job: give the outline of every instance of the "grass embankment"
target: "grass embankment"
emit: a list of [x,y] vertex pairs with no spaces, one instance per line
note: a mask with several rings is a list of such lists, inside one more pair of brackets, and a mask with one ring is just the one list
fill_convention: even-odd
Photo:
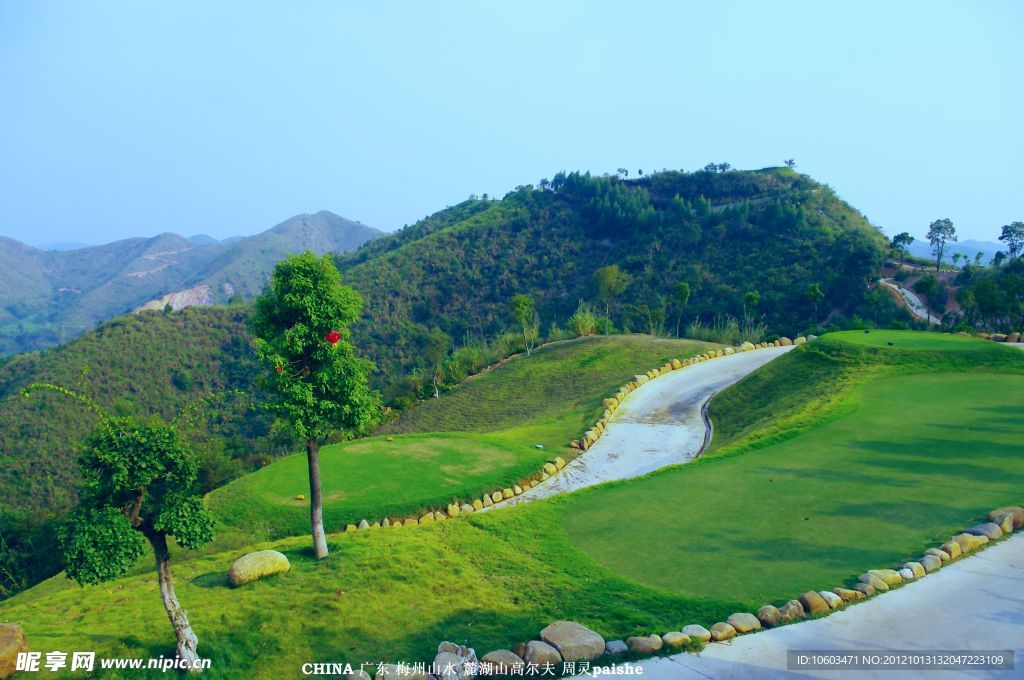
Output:
[[[423,527],[375,530],[330,536],[332,556],[315,563],[304,536],[256,546],[282,549],[292,561],[292,572],[232,591],[223,576],[235,553],[198,557],[176,565],[180,596],[200,636],[200,654],[213,658],[212,676],[292,677],[304,661],[430,660],[440,639],[469,643],[481,653],[531,638],[550,620],[577,619],[609,637],[671,630],[693,621],[708,625],[732,613],[849,581],[866,568],[902,563],[997,505],[1019,503],[1024,464],[1020,446],[1024,424],[1024,352],[980,341],[964,353],[947,345],[918,350],[896,347],[865,347],[838,333],[802,347],[768,365],[768,379],[757,373],[719,396],[738,401],[747,411],[720,411],[715,420],[737,443],[695,463],[561,497]],[[35,649],[93,649],[108,656],[152,656],[169,653],[173,643],[151,574],[138,574],[110,584],[80,588],[57,577],[0,605],[0,618],[22,622]],[[803,425],[798,432],[756,435],[773,427],[769,416],[791,397],[803,406]],[[816,380],[806,366],[837,366]],[[786,382],[789,375],[811,375],[808,382]],[[827,414],[816,405],[829,402]]]
[[[417,515],[426,508],[443,508],[454,499],[471,500],[486,491],[516,483],[556,455],[567,456],[568,442],[578,437],[601,416],[603,400],[637,373],[704,350],[714,345],[641,336],[587,337],[539,348],[529,357],[517,357],[463,384],[455,391],[421,403],[382,430],[382,434],[395,434],[393,442],[382,436],[322,447],[321,456],[325,525],[329,533],[366,519],[371,522],[385,517]],[[309,494],[305,453],[283,459],[211,493],[206,501],[219,519],[218,539],[206,552],[307,533],[309,529],[308,501],[296,497]]]

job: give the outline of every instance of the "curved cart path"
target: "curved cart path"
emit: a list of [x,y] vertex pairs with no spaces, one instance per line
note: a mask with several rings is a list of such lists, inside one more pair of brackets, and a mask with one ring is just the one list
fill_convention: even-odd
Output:
[[603,434],[593,446],[548,480],[495,507],[503,507],[573,491],[601,483],[640,476],[668,465],[688,462],[700,454],[709,430],[701,411],[714,394],[741,379],[756,369],[793,348],[789,346],[742,352],[703,362],[661,376],[632,391],[613,414]]
[[919,295],[912,291],[899,285],[894,279],[879,279],[880,284],[896,292],[903,301],[905,306],[912,316],[917,319],[932,324],[938,323],[939,317],[933,314]]
[[[642,661],[646,680],[698,679],[733,680],[817,677],[844,680],[878,679],[921,680],[936,678],[986,678],[1007,679],[1024,677],[1024,534],[1016,534],[1007,540],[943,568],[926,577],[826,617],[744,636],[725,643],[710,643],[701,654],[681,654]],[[896,651],[1012,650],[1015,654],[1015,670],[842,670],[790,671],[787,667],[787,650]]]

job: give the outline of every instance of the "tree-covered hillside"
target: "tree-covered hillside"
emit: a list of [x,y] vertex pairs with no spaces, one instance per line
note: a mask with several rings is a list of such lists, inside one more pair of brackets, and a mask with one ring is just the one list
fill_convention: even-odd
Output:
[[[95,416],[79,402],[48,392],[22,397],[22,389],[32,382],[45,381],[77,389],[85,384],[99,406],[109,413],[172,418],[183,408],[212,393],[239,390],[257,402],[261,397],[255,381],[263,369],[257,365],[246,326],[249,306],[192,308],[173,313],[149,312],[117,318],[67,345],[11,358],[0,367],[0,498],[4,499],[0,512],[0,595],[58,570],[50,546],[53,540],[51,519],[73,504],[78,444],[95,423]],[[185,428],[192,433],[203,458],[201,486],[208,489],[293,449],[289,436],[276,428],[270,416],[232,398],[201,408],[193,426]]]
[[[716,316],[750,317],[767,322],[769,332],[792,333],[829,321],[841,324],[856,314],[872,315],[869,304],[891,306],[883,295],[868,299],[867,284],[882,265],[888,242],[860,213],[837,197],[831,189],[789,169],[771,169],[747,172],[665,172],[634,180],[559,173],[552,181],[518,188],[501,200],[470,200],[338,258],[344,278],[367,298],[366,311],[356,330],[357,342],[393,377],[425,364],[423,354],[435,326],[457,343],[488,337],[515,324],[508,302],[518,292],[535,297],[543,333],[553,324],[564,325],[582,300],[600,306],[593,271],[616,263],[632,281],[610,310],[615,328],[646,332],[675,327],[678,314],[685,324],[697,317],[710,324]],[[685,310],[674,302],[673,290],[680,281],[690,284],[691,295]],[[824,297],[819,303],[807,291],[817,283]],[[758,292],[756,308],[744,308],[750,292]]]

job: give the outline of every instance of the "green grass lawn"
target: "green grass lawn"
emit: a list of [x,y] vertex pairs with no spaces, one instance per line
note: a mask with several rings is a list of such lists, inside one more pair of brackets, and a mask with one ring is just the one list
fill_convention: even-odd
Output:
[[[993,508],[1024,501],[1024,376],[970,373],[881,377],[855,389],[855,405],[841,416],[807,432],[775,444],[664,471],[633,483],[603,487],[579,495],[565,508],[566,529],[574,544],[610,569],[630,580],[683,594],[723,598],[741,595],[752,609],[766,602],[784,601],[808,589],[828,589],[852,580],[865,569],[890,566],[913,558]],[[610,547],[629,543],[628,552]]]
[[871,330],[869,331],[848,331],[830,334],[830,338],[870,347],[889,347],[889,342],[893,343],[893,347],[911,350],[931,350],[944,351],[977,349],[979,345],[989,341],[960,335],[892,330]]
[[[399,517],[417,513],[427,508],[442,508],[456,499],[477,499],[483,491],[513,483],[537,471],[553,454],[511,437],[462,433],[396,435],[391,442],[382,436],[322,447],[320,457],[325,526],[329,532],[342,530],[348,524],[358,524],[360,520],[379,521],[385,516]],[[214,491],[207,498],[207,504],[220,521],[216,549],[308,533],[309,529],[309,493],[306,455],[295,454]]]
[[667,339],[641,335],[604,337],[594,336],[550,345],[536,350],[531,357],[518,357],[496,369],[470,379],[440,399],[424,401],[384,428],[383,432],[429,432],[442,431],[503,432],[550,446],[563,447],[591,427],[603,411],[602,401],[637,374],[662,365],[673,358],[681,359],[721,346],[712,343]]
[[[715,398],[744,404],[748,412],[720,410],[716,419],[735,442],[699,462],[565,496],[422,527],[378,529],[330,536],[331,557],[316,563],[305,535],[250,547],[284,550],[294,565],[289,573],[232,590],[226,585],[225,572],[238,551],[184,558],[175,563],[179,596],[200,637],[200,654],[214,659],[210,677],[293,677],[303,661],[430,660],[442,639],[469,644],[480,654],[532,638],[550,621],[566,618],[581,621],[609,638],[678,629],[687,623],[711,624],[729,614],[853,580],[863,569],[902,563],[999,505],[1024,501],[1024,352],[981,342],[975,352],[862,346],[836,333],[798,348]],[[171,653],[173,640],[151,573],[139,573],[105,584],[81,588],[59,576],[0,604],[0,619],[22,623],[35,650],[89,649],[105,656],[152,656]],[[295,488],[279,488],[271,476],[262,494],[285,509]],[[454,439],[444,444],[468,466],[473,460]],[[381,442],[366,442],[368,460]],[[778,429],[772,410],[791,426]],[[792,398],[798,409],[778,406]]]
[[[426,508],[442,508],[455,499],[470,500],[484,492],[516,483],[556,455],[567,456],[568,442],[578,437],[601,416],[602,401],[635,375],[673,359],[705,351],[712,344],[635,335],[585,338],[541,347],[529,357],[519,356],[467,382],[456,391],[421,403],[381,431],[395,434],[392,443],[382,436],[323,447],[320,454],[326,531],[338,531],[365,518],[372,522],[386,515],[417,515]],[[203,552],[217,551],[261,541],[306,534],[309,530],[308,500],[297,500],[297,495],[309,495],[305,453],[300,452],[212,492],[206,501],[219,520],[218,539]]]

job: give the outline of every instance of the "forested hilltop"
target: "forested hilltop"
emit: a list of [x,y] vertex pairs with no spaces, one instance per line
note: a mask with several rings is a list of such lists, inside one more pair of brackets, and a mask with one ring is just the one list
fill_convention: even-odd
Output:
[[[877,323],[892,316],[891,304],[883,294],[869,294],[868,286],[884,262],[888,242],[865,218],[827,187],[786,167],[753,171],[662,172],[631,180],[563,172],[534,186],[519,186],[501,200],[469,200],[337,258],[344,278],[367,298],[364,316],[355,331],[358,343],[395,381],[419,366],[430,372],[423,352],[433,341],[431,329],[440,329],[454,345],[485,339],[516,324],[508,301],[519,292],[535,298],[542,334],[555,325],[563,327],[582,301],[605,313],[593,272],[614,263],[632,280],[610,307],[613,327],[638,332],[674,331],[697,318],[710,325],[716,317],[752,318],[767,325],[766,333],[791,333],[827,324],[844,327],[857,315]],[[678,283],[687,283],[692,293],[683,308],[673,294]],[[393,385],[387,395],[393,397],[411,386],[407,383]]]

